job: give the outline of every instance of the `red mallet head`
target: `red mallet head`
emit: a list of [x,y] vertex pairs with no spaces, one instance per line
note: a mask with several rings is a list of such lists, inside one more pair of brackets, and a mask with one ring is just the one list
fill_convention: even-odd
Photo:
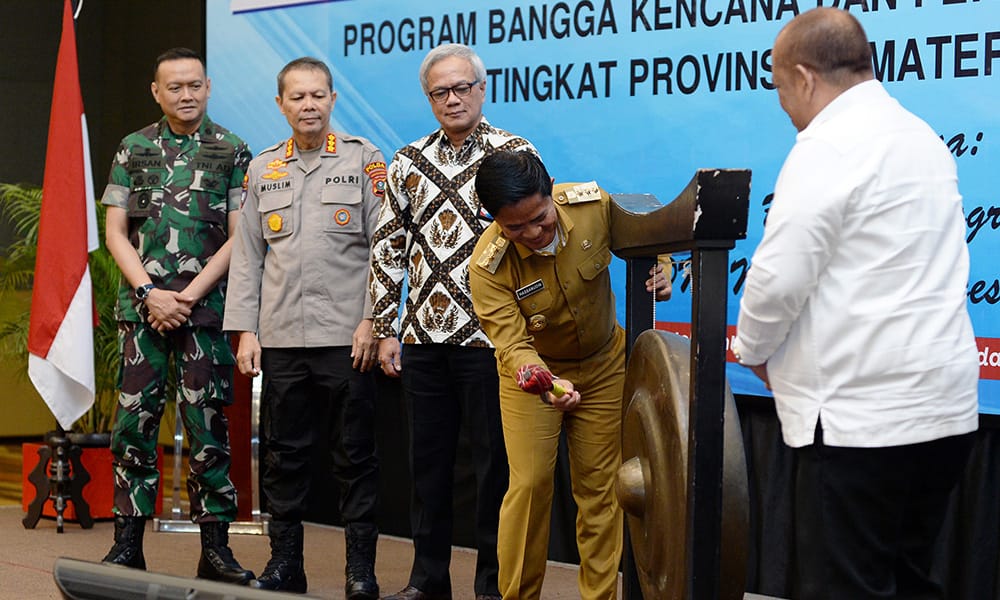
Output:
[[531,364],[527,364],[519,368],[516,377],[517,383],[520,388],[526,392],[542,395],[550,391],[558,397],[566,394],[565,388],[553,382],[554,377],[551,372],[539,365]]

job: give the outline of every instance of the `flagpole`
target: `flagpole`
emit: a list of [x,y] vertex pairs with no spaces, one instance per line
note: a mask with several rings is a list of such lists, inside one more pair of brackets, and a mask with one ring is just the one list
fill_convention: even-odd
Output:
[[81,449],[65,431],[94,404],[94,395],[92,287],[87,256],[98,245],[85,117],[80,89],[73,5],[71,0],[64,0],[62,26],[56,65],[48,139],[28,340],[30,379],[56,417],[57,429],[46,434],[46,445],[39,450],[39,462],[28,479],[36,487],[36,496],[22,522],[25,528],[35,528],[46,501],[52,500],[56,507],[58,532],[63,533],[63,514],[67,501],[72,502],[79,522],[85,530],[93,526],[89,506],[82,496],[83,486],[91,479],[80,460]]

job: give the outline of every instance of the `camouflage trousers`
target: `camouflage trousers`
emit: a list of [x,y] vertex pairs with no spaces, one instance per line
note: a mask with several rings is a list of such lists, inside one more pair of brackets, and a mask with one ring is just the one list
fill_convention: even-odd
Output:
[[190,449],[188,484],[191,521],[234,521],[237,512],[236,491],[229,477],[231,462],[227,420],[222,409],[232,401],[231,393],[234,359],[227,335],[215,328],[183,327],[162,334],[144,323],[119,322],[119,342],[122,360],[119,376],[120,393],[111,443],[114,460],[115,490],[114,513],[125,516],[150,516],[154,514],[160,475],[157,469],[157,441],[161,419],[164,412],[172,355],[176,386],[176,399]]

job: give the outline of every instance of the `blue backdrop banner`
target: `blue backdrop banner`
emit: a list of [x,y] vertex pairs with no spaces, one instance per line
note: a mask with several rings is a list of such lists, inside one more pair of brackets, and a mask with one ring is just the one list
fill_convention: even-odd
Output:
[[[488,67],[485,114],[492,124],[532,139],[556,181],[596,181],[611,193],[650,193],[669,203],[699,168],[745,168],[753,170],[748,235],[730,254],[728,321],[733,334],[746,269],[760,237],[774,181],[797,132],[781,109],[771,83],[771,45],[781,27],[800,12],[819,6],[840,7],[859,17],[871,40],[876,75],[903,105],[929,122],[951,149],[958,164],[972,267],[967,294],[981,353],[980,411],[1000,414],[1000,280],[992,260],[1000,253],[1000,198],[989,174],[1000,166],[1000,86],[1000,4],[995,0],[718,0],[444,1],[345,0],[320,2],[235,0],[207,2],[207,62],[212,83],[211,117],[242,135],[256,152],[289,136],[289,127],[275,105],[276,74],[288,60],[307,54],[321,59],[331,67],[338,96],[333,116],[334,128],[371,139],[389,158],[398,148],[438,127],[416,76],[425,52],[441,43],[458,42],[474,47]],[[658,327],[683,332],[690,328],[690,294],[685,257],[677,256],[673,300],[656,305]],[[750,371],[731,362],[727,371],[734,393],[767,394]],[[624,263],[616,260],[612,268],[623,322]]]

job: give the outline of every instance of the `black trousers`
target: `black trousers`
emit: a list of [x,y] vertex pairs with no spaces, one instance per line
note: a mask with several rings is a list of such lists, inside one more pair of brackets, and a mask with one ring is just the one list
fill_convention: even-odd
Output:
[[407,405],[411,444],[410,465],[412,478],[411,525],[415,554],[409,584],[427,593],[446,593],[452,590],[449,571],[453,528],[453,493],[454,469],[460,428],[464,422],[471,440],[476,478],[476,544],[478,553],[475,583],[475,593],[498,595],[496,546],[500,506],[507,488],[509,475],[499,407],[499,385],[493,349],[467,347],[444,344],[405,344],[402,354],[402,384]]
[[942,586],[931,574],[933,551],[948,505],[950,494],[962,474],[974,441],[973,433],[916,444],[877,448],[850,448],[825,446],[821,431],[818,427],[815,444],[795,450],[798,460],[796,479],[795,510],[796,572],[793,598],[800,600],[943,599]]
[[262,492],[272,517],[280,521],[301,521],[306,511],[306,501],[311,486],[313,445],[326,437],[330,442],[333,476],[340,486],[340,511],[344,523],[375,522],[377,503],[378,473],[374,430],[375,384],[372,372],[362,374],[353,368],[349,347],[326,347],[322,348],[263,348],[261,358],[263,375],[261,413],[263,459],[262,464]]

